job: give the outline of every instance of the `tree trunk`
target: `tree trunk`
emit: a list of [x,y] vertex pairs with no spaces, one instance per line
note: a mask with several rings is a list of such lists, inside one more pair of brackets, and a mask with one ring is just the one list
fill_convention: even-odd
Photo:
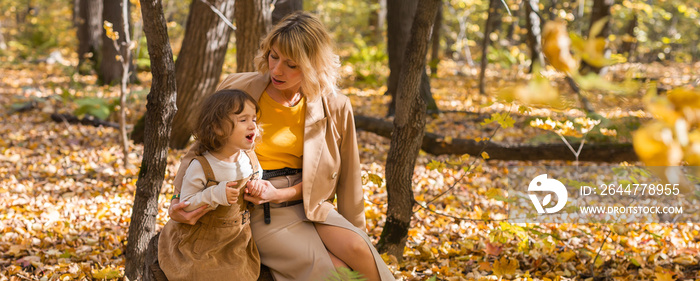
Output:
[[[387,0],[387,22],[388,26],[387,35],[387,44],[389,60],[390,73],[387,84],[387,94],[393,96],[389,105],[387,116],[391,116],[395,115],[396,96],[398,88],[399,78],[403,63],[406,46],[410,35],[412,23],[416,11],[418,0]],[[428,110],[437,111],[437,106],[433,97],[430,91],[430,81],[425,69],[424,69],[419,87],[421,96],[425,98]]]
[[131,280],[141,280],[143,274],[145,254],[149,241],[155,235],[156,218],[158,211],[158,197],[163,183],[167,161],[168,147],[172,121],[176,108],[175,102],[176,92],[175,70],[172,52],[169,41],[161,0],[141,0],[141,9],[144,21],[144,31],[146,36],[152,71],[152,82],[151,89],[147,97],[147,107],[145,129],[145,140],[143,158],[137,182],[133,208],[126,249],[126,267],[125,274]]
[[440,36],[440,31],[442,27],[443,15],[443,9],[442,4],[439,5],[436,17],[432,30],[431,45],[431,59],[429,64],[430,68],[430,73],[431,77],[437,77],[438,66],[439,62]]
[[[99,79],[104,85],[112,85],[120,82],[122,75],[122,67],[121,62],[117,61],[116,57],[120,55],[114,47],[112,40],[108,38],[105,32],[102,32],[102,41],[100,65],[98,73]],[[121,46],[124,41],[125,43],[125,33],[123,29],[123,18],[121,14],[122,8],[122,2],[119,0],[104,0],[102,16],[103,20],[112,23],[114,32],[119,32],[119,37],[116,43]],[[131,70],[131,62],[129,62],[130,68]],[[100,27],[102,28],[102,23],[100,23]]]
[[545,60],[542,52],[541,37],[541,24],[539,14],[539,0],[527,0],[524,4],[526,13],[526,24],[528,35],[528,43],[531,54],[531,63],[529,71],[531,74],[536,63],[541,67],[545,67]]
[[416,158],[418,154],[423,136],[425,124],[426,104],[419,89],[425,70],[426,57],[430,38],[431,28],[436,17],[441,0],[420,0],[418,4],[418,10],[413,21],[411,29],[409,43],[406,47],[404,65],[399,79],[397,95],[397,112],[394,122],[394,129],[386,164],[386,169],[388,200],[387,218],[377,246],[379,251],[388,253],[402,260],[411,220],[413,203],[412,180]]
[[496,20],[497,15],[496,15],[498,8],[500,4],[500,0],[489,0],[489,10],[486,22],[484,28],[484,36],[481,47],[482,51],[481,62],[481,70],[479,76],[479,92],[481,95],[485,95],[485,73],[488,62],[488,47],[491,41],[490,37],[490,33],[493,32],[494,23]]
[[[479,155],[483,147],[486,146],[485,152],[489,153],[489,160],[509,160],[526,161],[549,160],[567,160],[574,161],[575,157],[563,142],[559,142],[551,144],[542,144],[532,145],[519,143],[515,144],[488,142],[484,141],[478,142],[472,139],[453,139],[449,142],[445,142],[445,136],[432,133],[425,133],[420,147],[425,152],[436,156],[446,154],[461,155],[466,154]],[[585,143],[578,161],[605,162],[621,162],[626,161],[630,162],[639,161],[630,143]],[[391,123],[382,119],[355,115],[356,129],[371,132],[390,139],[394,129]],[[571,143],[572,147],[578,147],[580,143]]]
[[375,42],[380,42],[380,40],[383,40],[383,32],[386,18],[387,14],[387,0],[372,0],[369,2],[373,5],[378,5],[378,9],[373,9],[370,14],[369,21],[369,25],[371,30],[372,38]]
[[275,25],[282,19],[293,12],[303,10],[303,0],[277,0],[274,6],[274,9],[271,14],[271,24],[268,28],[268,30]]
[[[608,17],[601,31],[595,36],[599,38],[604,38],[607,43],[607,39],[610,34],[610,25],[611,7],[614,3],[614,0],[594,0],[593,7],[591,13],[589,32],[591,27],[597,22],[602,19]],[[601,68],[589,65],[584,61],[582,61],[579,70],[582,74],[585,74],[592,71],[598,74],[604,74],[607,68],[608,67],[601,67]],[[609,50],[606,48],[605,52],[607,58],[609,55]]]
[[622,36],[623,43],[621,47],[621,53],[626,55],[629,61],[633,61],[633,54],[636,47],[636,43],[637,39],[634,31],[637,26],[638,17],[635,13],[628,24],[626,31],[626,36]]
[[[170,139],[170,147],[177,149],[186,148],[192,133],[194,120],[198,106],[205,97],[213,93],[219,82],[226,53],[232,30],[207,4],[199,0],[193,0],[191,4],[182,46],[175,65],[175,71],[178,92],[177,99],[177,106],[178,110],[173,121],[173,130]],[[208,0],[210,4],[220,11],[227,19],[231,19],[234,12],[234,0]],[[238,29],[243,29],[239,24]]]
[[[78,0],[79,2],[77,21],[77,35],[79,43],[78,50],[79,63],[78,68],[80,74],[88,74],[90,69],[86,69],[83,67],[85,62],[89,60],[93,62],[93,69],[97,66],[98,62],[97,60],[101,57],[99,53],[101,49],[103,27],[102,25],[103,1],[87,0]],[[112,46],[111,41],[108,46]]]
[[237,27],[236,32],[236,58],[237,72],[250,72],[255,71],[254,59],[259,49],[261,40],[266,33],[270,24],[268,24],[269,6],[268,0],[254,0],[240,1],[235,1],[235,15]]
[[559,0],[551,0],[550,2],[550,6],[546,9],[547,13],[545,14],[548,16],[547,21],[551,21],[556,19],[557,17],[556,13],[554,11]]

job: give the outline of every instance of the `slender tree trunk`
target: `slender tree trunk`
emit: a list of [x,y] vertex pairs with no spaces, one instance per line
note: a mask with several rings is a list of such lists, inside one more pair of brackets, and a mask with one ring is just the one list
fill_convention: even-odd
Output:
[[369,24],[374,42],[380,42],[380,40],[383,40],[383,33],[387,11],[387,5],[386,0],[371,0],[370,3],[379,7],[371,11],[369,19]]
[[[614,0],[594,0],[592,9],[591,14],[589,32],[591,27],[597,22],[602,19],[608,17],[601,31],[595,36],[599,38],[604,38],[607,43],[607,39],[610,34],[610,24],[611,8],[614,3]],[[579,71],[583,74],[587,73],[592,71],[592,72],[600,74],[604,74],[608,67],[598,67],[592,66],[582,61]],[[606,52],[606,57],[609,56],[609,51],[606,46],[605,54]]]
[[254,59],[259,49],[259,45],[261,40],[266,33],[269,26],[267,17],[270,13],[268,0],[254,0],[242,1],[235,1],[235,15],[237,27],[236,32],[236,58],[237,72],[250,72],[255,71]]
[[553,20],[556,19],[557,16],[554,10],[555,10],[556,6],[559,1],[560,0],[551,0],[550,2],[550,6],[546,9],[547,13],[546,13],[548,22]]
[[[122,75],[122,69],[121,62],[117,61],[117,56],[121,54],[115,49],[111,39],[102,31],[102,46],[101,59],[98,74],[100,80],[104,85],[116,84],[120,82]],[[117,44],[122,45],[125,40],[125,33],[123,29],[123,18],[121,14],[122,8],[122,0],[104,0],[104,3],[102,16],[103,20],[112,23],[114,31],[119,33],[119,36]],[[130,66],[129,69],[131,69],[131,63],[129,62]]]
[[424,70],[431,31],[441,0],[420,0],[418,4],[419,13],[415,13],[410,34],[409,44],[406,48],[406,56],[399,80],[399,88],[397,92],[397,109],[390,149],[387,157],[386,170],[388,198],[387,218],[377,246],[379,251],[388,253],[402,260],[405,246],[411,221],[413,204],[412,181],[416,159],[422,142],[425,124],[426,104],[420,92],[419,87]]
[[529,70],[531,74],[536,63],[541,67],[545,67],[545,62],[544,57],[542,52],[541,39],[541,26],[539,14],[539,0],[527,0],[524,4],[526,13],[526,23],[528,34],[528,44],[530,49],[531,55],[531,64]]
[[303,10],[303,0],[277,0],[274,6],[274,9],[271,14],[271,24],[267,29],[269,30],[272,26],[276,25],[279,21],[289,14],[294,13],[292,12]]
[[440,32],[442,27],[443,15],[443,7],[440,3],[436,17],[432,30],[431,45],[431,59],[429,64],[431,72],[430,73],[432,77],[437,77],[438,66],[440,59],[439,60],[440,40]]
[[626,29],[626,35],[622,37],[623,43],[621,49],[621,53],[627,54],[628,61],[633,61],[633,54],[636,47],[636,43],[637,41],[636,36],[634,31],[637,26],[638,16],[635,14],[629,22]]
[[123,160],[123,164],[126,169],[129,165],[128,159],[129,151],[129,141],[126,128],[126,101],[128,93],[128,88],[127,86],[129,78],[129,63],[131,60],[131,43],[129,29],[129,22],[128,18],[130,17],[128,6],[129,4],[128,0],[122,0],[122,29],[124,32],[124,40],[122,45],[117,48],[121,55],[122,76],[120,86],[120,100],[119,119],[120,135],[122,143]]
[[[406,46],[411,30],[410,30],[416,11],[418,0],[387,0],[387,22],[388,26],[387,39],[390,73],[387,84],[387,94],[392,96],[388,111],[388,116],[393,116],[395,112],[396,97],[398,86],[400,72],[402,68]],[[426,70],[423,71],[420,87],[421,94],[426,100],[429,110],[437,111],[437,106],[433,97],[430,91],[430,82]]]
[[496,21],[498,6],[500,4],[500,0],[489,0],[489,11],[485,25],[484,32],[484,37],[482,41],[482,45],[481,70],[479,76],[479,93],[485,96],[485,73],[488,62],[488,47],[491,41],[490,36],[491,32],[493,32],[494,23],[492,23]]
[[93,68],[95,68],[99,62],[102,39],[103,28],[102,17],[103,1],[87,0],[76,0],[79,2],[78,13],[76,18],[77,24],[77,35],[79,43],[78,50],[79,63],[78,68],[80,74],[89,74],[89,69],[83,68],[84,64],[88,59],[94,63]]
[[[175,65],[175,73],[177,80],[177,88],[179,92],[177,96],[177,113],[174,118],[170,146],[177,149],[185,148],[189,142],[197,109],[202,100],[207,96],[213,93],[219,81],[221,75],[224,59],[232,31],[230,27],[205,3],[200,0],[193,0],[191,4],[182,46]],[[211,5],[218,10],[228,19],[233,18],[234,0],[208,0]],[[238,30],[242,29],[239,24]],[[242,0],[237,2],[246,2]]]
[[150,92],[147,97],[147,103],[145,139],[143,158],[136,186],[133,209],[128,234],[126,250],[126,267],[125,274],[131,280],[140,280],[143,275],[145,253],[149,240],[155,235],[156,217],[158,213],[158,197],[163,183],[167,161],[169,139],[171,124],[176,108],[175,102],[176,92],[175,70],[172,52],[169,41],[161,0],[141,0],[141,9],[144,21],[144,27],[152,69],[152,83]]

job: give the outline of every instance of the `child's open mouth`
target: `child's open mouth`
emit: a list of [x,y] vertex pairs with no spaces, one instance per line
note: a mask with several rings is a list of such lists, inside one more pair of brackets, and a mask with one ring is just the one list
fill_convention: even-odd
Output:
[[252,142],[254,140],[255,134],[256,133],[253,133],[246,136],[246,138],[247,140]]

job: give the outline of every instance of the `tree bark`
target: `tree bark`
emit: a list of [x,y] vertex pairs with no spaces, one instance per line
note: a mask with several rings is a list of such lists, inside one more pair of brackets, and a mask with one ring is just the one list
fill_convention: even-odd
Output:
[[378,5],[378,9],[372,10],[370,14],[369,21],[369,25],[374,42],[380,42],[383,38],[383,32],[385,24],[387,13],[387,0],[371,0],[370,3],[374,5]]
[[101,48],[103,28],[102,25],[103,1],[85,0],[78,0],[79,4],[78,10],[78,14],[76,18],[77,26],[77,35],[79,43],[78,48],[78,54],[79,60],[78,69],[80,74],[89,74],[89,69],[83,68],[84,64],[88,59],[94,63],[94,68],[97,66]]
[[481,70],[479,76],[479,92],[481,95],[485,95],[485,73],[488,62],[488,47],[491,41],[490,37],[490,33],[493,32],[494,23],[496,20],[498,7],[500,0],[489,0],[489,10],[486,22],[484,28],[484,36],[481,47],[482,51],[481,62],[480,66]]
[[[446,154],[463,155],[461,154],[479,155],[482,149],[486,145],[486,150],[491,160],[511,160],[526,161],[549,160],[575,160],[574,156],[564,143],[530,145],[526,144],[512,144],[488,142],[483,141],[479,142],[471,139],[453,139],[449,142],[445,141],[445,137],[434,133],[425,133],[421,143],[421,149],[425,152],[436,156]],[[631,143],[585,143],[578,161],[603,162],[621,162],[625,161],[632,162],[638,160]],[[357,130],[364,130],[388,138],[392,137],[393,128],[391,123],[382,119],[355,115],[355,122]],[[572,143],[572,147],[578,147],[580,143]]]
[[236,58],[237,72],[250,72],[255,71],[254,59],[259,49],[261,40],[266,33],[270,25],[270,21],[269,17],[270,13],[268,0],[240,0],[235,2],[235,15],[237,27],[236,32]]
[[163,183],[167,161],[168,147],[172,121],[176,108],[175,102],[176,92],[175,70],[172,52],[169,41],[161,0],[141,0],[141,9],[144,21],[144,27],[153,75],[151,89],[147,97],[147,108],[145,126],[145,140],[143,158],[136,186],[133,209],[128,234],[126,250],[126,276],[131,280],[140,280],[143,275],[145,254],[149,241],[155,235],[156,218],[158,211],[158,197]]
[[[601,31],[595,36],[599,38],[604,38],[607,43],[607,39],[610,34],[610,24],[611,8],[614,3],[614,0],[594,0],[591,15],[590,21],[589,32],[595,23],[604,18],[607,17],[607,19]],[[589,72],[593,72],[599,74],[604,74],[607,68],[608,67],[598,67],[592,66],[588,64],[584,61],[582,61],[579,70],[583,75]],[[609,51],[606,46],[605,54],[607,58],[609,55]]]
[[435,20],[440,0],[420,0],[417,7],[420,13],[416,13],[412,24],[409,42],[405,52],[405,58],[398,85],[397,98],[397,112],[394,122],[394,133],[392,137],[386,165],[388,201],[387,218],[377,246],[379,251],[388,253],[402,260],[405,246],[411,221],[413,204],[412,181],[413,172],[423,135],[425,125],[426,105],[424,98],[420,94],[419,85],[425,72],[426,57],[430,38],[431,28]]
[[440,38],[440,32],[442,27],[443,17],[443,7],[440,3],[436,17],[432,30],[431,43],[431,59],[429,64],[430,68],[430,73],[431,77],[437,77],[438,66],[440,59],[439,60]]
[[[178,149],[186,148],[193,130],[193,122],[200,104],[205,97],[213,93],[219,82],[226,53],[232,30],[208,5],[200,0],[193,0],[191,4],[182,46],[175,65],[175,72],[178,92],[177,99],[177,106],[178,110],[173,121],[173,130],[170,139],[170,147]],[[228,19],[232,18],[234,11],[234,0],[207,0]],[[238,30],[242,29],[239,24]]]
[[[389,60],[390,74],[387,83],[387,94],[393,96],[389,105],[387,116],[391,116],[395,115],[396,96],[398,88],[399,78],[403,63],[406,46],[410,35],[413,19],[416,12],[418,0],[387,0],[387,23],[388,27],[387,34],[387,44]],[[437,106],[433,97],[430,91],[430,81],[426,71],[424,69],[419,87],[421,89],[420,93],[425,99],[429,110],[437,111]]]
[[271,24],[268,29],[275,25],[282,19],[293,12],[303,10],[303,0],[277,0],[274,6],[274,9],[271,14]]
[[546,8],[547,13],[545,14],[548,16],[547,19],[549,21],[555,20],[557,17],[556,13],[554,11],[559,1],[560,0],[551,0],[548,8]]
[[620,53],[626,54],[628,61],[633,61],[633,54],[636,47],[636,43],[637,39],[634,31],[637,26],[638,17],[635,13],[630,21],[627,26],[626,31],[626,36],[622,37],[623,42]]
[[[102,35],[101,57],[99,69],[98,73],[99,79],[103,84],[108,85],[118,84],[121,80],[122,76],[122,66],[120,61],[117,61],[116,57],[121,54],[115,49],[112,41],[103,30]],[[117,44],[121,46],[125,41],[125,33],[123,29],[122,4],[122,0],[104,0],[102,16],[103,20],[112,23],[114,31],[119,33]],[[129,61],[129,69],[132,69],[132,63]],[[100,28],[102,28],[102,23],[100,23]]]
[[524,4],[526,13],[526,23],[528,34],[528,43],[531,54],[531,63],[529,71],[531,74],[536,63],[541,67],[545,67],[545,60],[542,52],[541,37],[541,24],[539,14],[539,0],[527,0]]

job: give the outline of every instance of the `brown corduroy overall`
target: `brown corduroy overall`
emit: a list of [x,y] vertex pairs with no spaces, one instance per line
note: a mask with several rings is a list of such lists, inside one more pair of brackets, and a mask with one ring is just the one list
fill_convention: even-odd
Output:
[[[249,158],[254,172],[252,176],[239,180],[237,187],[240,191],[237,204],[229,206],[220,206],[202,216],[194,226],[170,220],[165,226],[160,235],[158,257],[159,264],[168,279],[172,281],[181,280],[204,280],[208,281],[223,280],[257,280],[260,269],[260,257],[256,246],[252,238],[250,226],[250,213],[246,202],[243,198],[243,190],[248,180],[256,176],[259,165],[254,151],[245,151]],[[215,180],[212,169],[205,157],[199,156],[195,158],[201,163],[208,181],[207,187],[218,184]]]

